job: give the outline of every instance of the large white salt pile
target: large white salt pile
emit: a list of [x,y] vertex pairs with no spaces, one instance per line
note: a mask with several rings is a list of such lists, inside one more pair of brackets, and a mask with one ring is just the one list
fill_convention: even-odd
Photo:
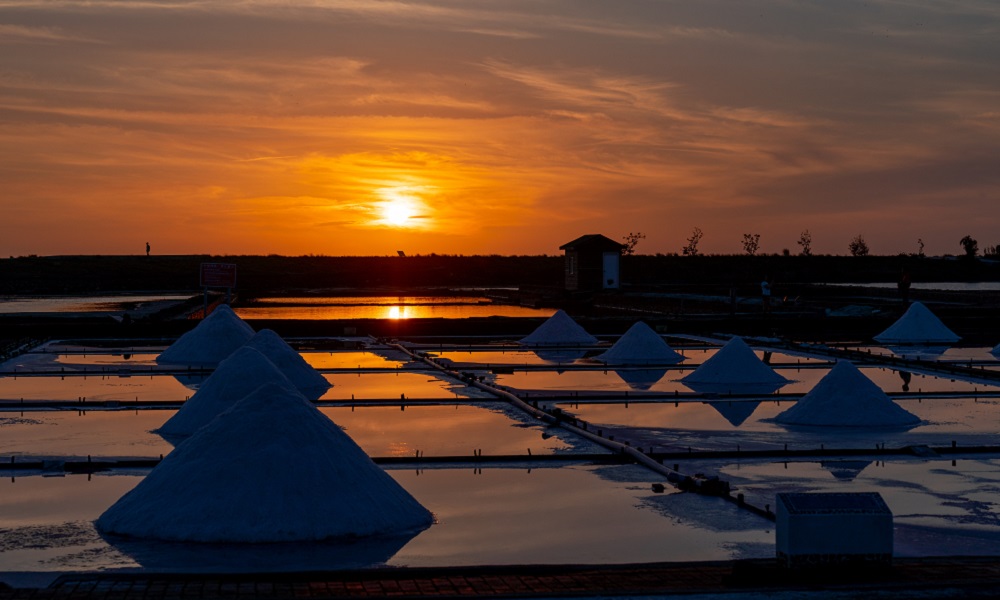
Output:
[[332,386],[330,382],[305,361],[303,357],[286,343],[280,336],[270,329],[263,329],[255,334],[245,345],[259,351],[265,356],[309,399],[316,399]]
[[176,448],[135,487],[98,518],[95,526],[104,533],[174,541],[244,543],[310,541],[334,538],[395,534],[425,528],[432,523],[432,515],[364,453],[342,430],[295,391],[270,383],[253,392]]
[[776,416],[773,421],[783,424],[796,425],[850,427],[895,427],[916,425],[920,422],[919,418],[898,405],[849,361],[840,360],[816,385],[813,389],[792,406]]
[[765,393],[770,393],[789,382],[760,360],[749,346],[740,337],[734,337],[722,347],[719,351],[691,373],[681,379],[684,384],[699,392]]
[[218,415],[227,410],[240,400],[266,383],[275,383],[296,391],[294,384],[286,378],[270,360],[257,350],[248,346],[244,346],[233,352],[231,356],[222,362],[209,378],[203,383],[195,394],[183,404],[179,410],[156,431],[165,436],[182,436],[191,435],[214,419]]
[[158,364],[188,365],[214,367],[254,336],[254,330],[234,313],[228,305],[222,304],[217,307],[193,329],[184,334],[156,358]]
[[997,345],[997,346],[993,348],[991,352],[993,355],[1000,356],[1000,344]]
[[521,344],[529,346],[578,346],[595,344],[598,340],[587,332],[566,313],[560,309],[531,333],[520,341]]
[[957,342],[960,338],[943,324],[937,316],[921,303],[914,301],[903,315],[892,325],[884,331],[873,338],[880,343],[893,344],[950,343]]
[[672,364],[682,361],[684,357],[676,352],[653,330],[645,323],[640,321],[635,324],[605,352],[595,357],[595,360],[614,365]]

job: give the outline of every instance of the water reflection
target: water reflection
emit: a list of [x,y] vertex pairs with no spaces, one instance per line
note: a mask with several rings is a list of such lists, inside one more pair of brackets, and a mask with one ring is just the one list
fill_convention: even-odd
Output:
[[616,369],[614,372],[633,389],[643,391],[647,391],[668,373],[666,369]]
[[361,297],[311,298],[262,298],[250,306],[238,307],[234,309],[237,315],[244,319],[289,319],[312,320],[337,319],[417,319],[430,318],[457,319],[477,317],[548,317],[554,313],[554,309],[538,309],[514,305],[494,304],[484,297],[412,297],[366,296]]
[[312,571],[362,569],[383,566],[420,532],[413,532],[409,534],[389,537],[373,537],[351,540],[262,544],[209,544],[166,542],[154,540],[143,540],[100,534],[105,542],[146,569],[161,571],[233,573],[289,571]]
[[738,427],[744,423],[756,410],[761,403],[756,401],[745,401],[735,402],[729,401],[727,402],[708,402],[706,403],[714,409],[728,421],[733,427]]

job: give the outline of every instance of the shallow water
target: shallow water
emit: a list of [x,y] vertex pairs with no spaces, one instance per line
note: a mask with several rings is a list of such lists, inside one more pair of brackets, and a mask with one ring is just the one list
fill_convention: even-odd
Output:
[[912,428],[853,428],[784,426],[768,421],[792,405],[787,401],[757,401],[680,402],[613,404],[559,404],[564,410],[590,423],[590,429],[601,428],[605,435],[615,435],[619,441],[628,440],[634,445],[646,448],[652,446],[659,450],[683,451],[689,448],[696,450],[753,450],[782,449],[786,443],[789,449],[813,449],[824,445],[830,448],[874,448],[876,443],[894,447],[924,444],[935,446],[949,446],[953,440],[964,446],[995,444],[1000,431],[1000,399],[976,400],[972,398],[955,399],[897,400],[898,404],[922,419],[922,423]]
[[165,301],[181,301],[189,299],[192,294],[159,294],[155,295],[124,295],[102,296],[54,297],[5,297],[0,300],[0,314],[31,313],[92,312],[120,312],[124,310],[132,310],[135,303],[141,304]]
[[[556,392],[585,391],[603,391],[620,393],[633,390],[645,390],[662,393],[692,393],[692,388],[679,381],[692,371],[673,368],[647,369],[623,368],[609,368],[603,371],[520,371],[509,374],[496,374],[495,379],[497,384],[521,390],[532,390]],[[908,383],[897,370],[879,367],[863,367],[859,370],[887,393],[902,391],[905,384],[910,392],[944,392],[975,393],[981,391],[1000,392],[1000,386],[969,382],[919,374],[910,374]],[[777,373],[792,381],[780,388],[780,393],[807,393],[829,372],[828,368],[787,368],[775,369]],[[739,393],[739,387],[734,387],[734,393]]]
[[394,470],[387,471],[436,516],[436,523],[401,547],[377,539],[360,546],[295,544],[301,552],[284,553],[273,546],[213,546],[210,552],[184,544],[143,543],[111,544],[96,533],[91,522],[141,479],[140,475],[43,477],[37,476],[0,480],[0,571],[44,571],[140,568],[169,571],[309,570],[354,568],[384,564],[395,566],[440,566],[490,564],[597,563],[607,564],[677,560],[712,560],[773,555],[772,523],[716,499],[680,494],[653,494],[649,483],[659,480],[635,466],[570,465],[559,468],[498,467],[478,469],[473,466],[446,469]]
[[[482,405],[459,405],[408,406],[403,410],[395,406],[324,407],[319,409],[342,428],[370,456],[412,456],[417,449],[427,456],[471,456],[476,449],[485,455],[537,455],[580,452],[604,452],[604,450],[562,429],[551,428],[500,402],[493,402]],[[36,460],[46,459],[125,458],[155,458],[169,453],[174,447],[153,431],[175,414],[174,410],[114,410],[50,411],[0,412],[0,457],[29,456]]]
[[474,317],[550,317],[555,309],[538,309],[513,305],[493,304],[487,298],[463,297],[416,297],[368,296],[363,297],[295,298],[261,298],[254,305],[234,308],[237,315],[245,319],[293,319],[312,320],[335,319],[403,319],[426,318],[460,319]]

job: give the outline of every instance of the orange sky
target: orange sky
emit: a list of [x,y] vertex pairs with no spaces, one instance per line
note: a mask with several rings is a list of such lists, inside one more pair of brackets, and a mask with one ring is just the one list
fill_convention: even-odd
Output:
[[874,253],[915,252],[921,237],[929,254],[960,253],[959,238],[970,233],[983,246],[1000,244],[1000,7],[990,2],[877,1],[873,2],[501,1],[244,0],[0,1],[0,256],[34,254],[122,254],[142,252],[147,240],[155,253],[378,255],[396,253],[556,254],[559,245],[587,232],[619,239],[632,230],[646,233],[639,252],[679,252],[694,226],[703,229],[702,252],[739,253],[743,233],[760,233],[763,252],[797,251],[800,231],[812,232],[814,252],[845,254],[851,237],[863,233]]

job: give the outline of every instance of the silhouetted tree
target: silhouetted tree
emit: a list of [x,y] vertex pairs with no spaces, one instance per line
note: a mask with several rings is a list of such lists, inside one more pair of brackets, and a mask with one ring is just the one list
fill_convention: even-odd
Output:
[[802,247],[801,255],[805,256],[811,256],[811,248],[812,238],[811,234],[807,228],[800,234],[800,238],[796,243]]
[[743,234],[743,240],[742,242],[744,250],[749,256],[754,256],[759,249],[760,234]]
[[984,256],[988,256],[996,258],[998,256],[1000,256],[1000,245],[995,245],[993,246],[986,246],[983,252]]
[[869,253],[869,248],[862,234],[858,234],[849,244],[849,250],[852,256],[867,256]]
[[978,242],[968,234],[960,240],[960,244],[963,248],[967,258],[974,258],[978,252]]
[[687,245],[681,250],[684,255],[694,256],[698,255],[698,244],[703,236],[703,232],[699,227],[695,227],[691,237],[687,238]]
[[630,256],[634,254],[636,246],[641,240],[646,238],[646,235],[640,232],[629,232],[623,239],[624,246],[623,251],[623,255]]
[[917,242],[918,244],[918,257],[923,257],[925,256],[924,252],[925,244],[922,239],[923,238],[918,238]]

